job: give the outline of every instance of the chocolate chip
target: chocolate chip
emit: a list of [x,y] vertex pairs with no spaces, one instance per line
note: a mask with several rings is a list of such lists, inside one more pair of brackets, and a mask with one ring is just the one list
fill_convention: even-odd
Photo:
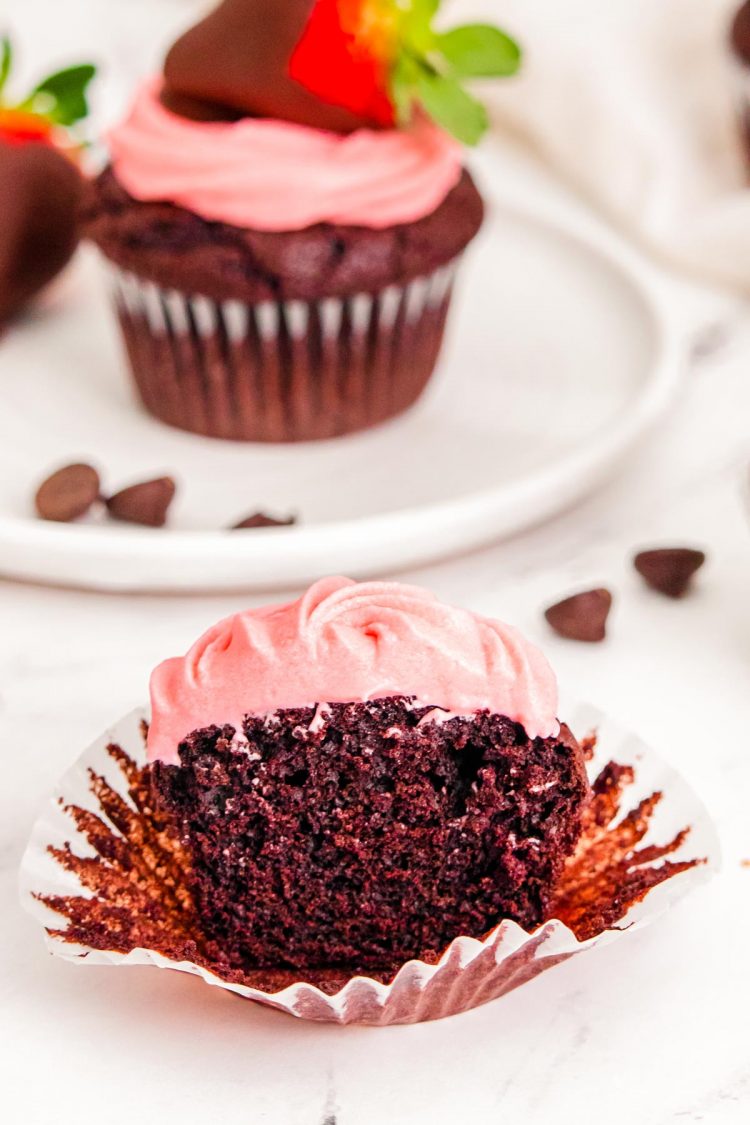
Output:
[[116,520],[159,528],[165,524],[169,507],[175,495],[176,487],[172,478],[163,477],[130,486],[116,493],[106,501],[109,514]]
[[35,501],[36,511],[42,519],[60,522],[70,522],[84,515],[99,497],[100,491],[100,481],[98,473],[92,466],[82,463],[75,463],[59,469],[43,482],[36,492]]
[[687,593],[693,576],[705,562],[706,558],[704,552],[695,549],[678,547],[649,550],[638,553],[633,560],[634,566],[651,588],[671,598],[681,598]]
[[294,525],[297,521],[295,516],[291,516],[286,518],[274,518],[262,512],[258,512],[247,517],[238,523],[232,526],[231,530],[255,529],[273,527],[286,527]]
[[608,589],[599,588],[574,595],[548,608],[545,612],[545,618],[554,630],[563,637],[586,642],[600,642],[606,637],[606,623],[612,604],[612,596]]

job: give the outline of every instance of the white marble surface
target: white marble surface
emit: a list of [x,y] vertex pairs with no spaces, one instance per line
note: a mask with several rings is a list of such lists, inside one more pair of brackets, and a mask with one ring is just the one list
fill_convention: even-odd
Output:
[[[741,1123],[750,1119],[750,974],[747,950],[750,904],[750,823],[746,806],[750,787],[750,529],[745,504],[750,444],[750,313],[734,299],[673,281],[671,300],[684,317],[686,346],[694,352],[680,404],[614,483],[581,506],[516,540],[403,577],[429,585],[440,595],[513,620],[544,645],[565,684],[639,731],[680,769],[705,800],[720,828],[724,853],[723,873],[651,928],[565,965],[493,1005],[440,1024],[386,1030],[311,1026],[227,997],[183,976],[138,969],[79,968],[48,958],[38,928],[16,903],[17,865],[36,810],[66,766],[109,722],[144,699],[149,668],[166,654],[182,650],[207,624],[253,599],[237,596],[191,598],[108,596],[0,583],[0,751],[4,764],[0,798],[0,1070],[5,1121],[35,1125],[138,1121],[364,1125],[509,1121],[535,1125],[588,1121],[665,1125],[669,1122]],[[550,636],[539,612],[550,599],[591,583],[610,585],[617,594],[608,642],[599,647],[581,646]],[[704,545],[710,556],[693,596],[677,605],[643,589],[628,563],[635,546],[660,543]],[[549,207],[575,207],[529,168],[524,172]],[[17,7],[20,23],[53,9],[31,0]],[[166,4],[175,23],[179,4]]]
[[[368,1125],[385,1121],[445,1123],[466,1119],[574,1122],[587,1114],[605,1122],[746,1121],[750,1108],[747,937],[750,920],[750,829],[745,807],[750,779],[748,674],[750,657],[750,537],[743,496],[748,456],[750,318],[733,300],[674,289],[698,329],[702,355],[692,363],[679,409],[613,485],[553,523],[503,545],[409,575],[445,596],[516,621],[545,646],[564,682],[641,732],[682,770],[706,801],[722,830],[724,873],[652,928],[562,967],[496,1004],[438,1025],[380,1031],[311,1027],[217,994],[192,980],[148,970],[81,969],[49,959],[37,927],[16,905],[16,868],[36,809],[63,769],[108,722],[143,699],[148,671],[164,654],[183,649],[204,626],[249,600],[241,597],[114,597],[0,583],[0,745],[5,765],[0,801],[0,909],[4,927],[0,970],[0,1058],[4,1095],[16,1107],[10,1120],[30,1123],[148,1120],[307,1123],[334,1118],[341,1125]],[[676,605],[642,589],[627,562],[634,546],[654,542],[703,543],[711,556],[693,597]],[[551,598],[590,582],[610,584],[618,594],[608,642],[587,648],[548,636],[539,610]]]

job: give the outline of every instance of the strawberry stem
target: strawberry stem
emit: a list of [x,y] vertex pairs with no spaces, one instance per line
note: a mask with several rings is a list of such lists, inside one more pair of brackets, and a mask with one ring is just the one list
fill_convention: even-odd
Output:
[[6,35],[0,39],[0,108],[9,112],[36,118],[50,127],[60,127],[68,129],[84,119],[88,114],[87,88],[96,74],[96,67],[91,64],[80,64],[54,72],[42,80],[20,101],[9,101],[5,95],[13,64],[14,54],[10,38]]
[[493,77],[507,77],[517,73],[521,62],[521,49],[512,38],[494,26],[481,24],[460,26],[438,33],[431,24],[439,8],[439,0],[394,0],[401,14],[399,46],[390,70],[390,92],[399,126],[409,126],[418,107],[463,143],[475,145],[488,127],[488,116],[483,106],[463,88],[463,80]]

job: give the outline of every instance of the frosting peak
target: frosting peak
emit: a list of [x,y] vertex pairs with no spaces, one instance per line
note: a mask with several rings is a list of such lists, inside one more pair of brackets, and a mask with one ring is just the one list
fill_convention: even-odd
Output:
[[557,687],[554,675],[544,656],[512,627],[439,602],[435,596],[417,587],[387,582],[356,583],[341,577],[318,581],[298,601],[244,612],[223,620],[202,636],[185,656],[168,660],[155,669],[151,681],[152,718],[148,742],[148,759],[176,763],[178,743],[193,730],[210,725],[230,724],[240,731],[245,713],[264,714],[278,709],[330,702],[354,702],[402,694],[457,714],[488,709],[521,723],[531,738],[556,734]]
[[461,146],[424,117],[408,130],[373,130],[364,128],[345,135],[268,118],[244,118],[234,122],[192,121],[171,112],[159,101],[160,81],[151,81],[140,90],[128,119],[110,133],[109,144],[114,173],[127,192],[139,201],[169,201],[210,220],[261,231],[292,231],[323,222],[381,229],[418,220],[435,211],[461,177]]

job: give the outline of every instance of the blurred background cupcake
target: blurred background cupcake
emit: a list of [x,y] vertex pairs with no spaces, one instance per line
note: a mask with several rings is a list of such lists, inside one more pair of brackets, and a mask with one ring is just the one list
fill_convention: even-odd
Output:
[[371,426],[404,411],[423,391],[438,359],[458,260],[482,224],[483,203],[462,159],[462,143],[476,144],[487,125],[486,111],[460,86],[463,78],[513,74],[519,63],[518,47],[498,29],[479,24],[439,33],[432,28],[435,4],[398,5],[394,0],[228,0],[173,45],[161,76],[142,85],[128,118],[110,135],[110,163],[97,182],[86,214],[87,231],[114,269],[117,311],[138,391],[147,410],[167,423],[196,433],[235,440],[290,441],[332,437]]

